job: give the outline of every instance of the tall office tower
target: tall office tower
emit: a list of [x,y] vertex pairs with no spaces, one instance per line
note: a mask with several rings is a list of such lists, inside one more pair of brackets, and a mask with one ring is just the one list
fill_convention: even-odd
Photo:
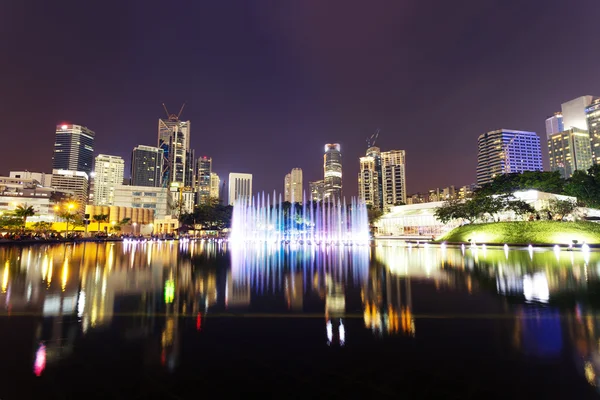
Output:
[[561,112],[555,112],[554,115],[546,119],[546,132],[548,140],[552,135],[564,131],[563,116]]
[[114,192],[116,187],[122,184],[124,176],[124,161],[121,157],[101,154],[95,158],[94,191],[94,204],[109,206],[114,204]]
[[93,158],[95,133],[89,129],[80,125],[68,124],[63,124],[56,127],[56,132],[53,159],[53,170],[65,170],[85,172],[89,178],[93,168]]
[[589,134],[590,136],[592,156],[592,160],[594,164],[600,164],[600,98],[595,98],[592,102],[586,109],[586,114]]
[[540,139],[535,132],[501,129],[485,133],[479,136],[478,141],[477,185],[481,186],[492,181],[498,175],[508,173],[521,173],[525,171],[543,171],[540,143]]
[[233,206],[236,201],[241,200],[250,201],[252,194],[252,174],[240,173],[229,173],[229,188],[228,192],[229,196],[228,203]]
[[335,144],[325,144],[324,165],[324,200],[332,200],[335,198],[340,199],[342,195],[342,157],[339,144],[335,143]]
[[312,202],[313,201],[322,201],[324,197],[324,181],[322,180],[318,180],[320,181],[309,182],[309,190]]
[[380,179],[380,169],[378,170],[378,166],[375,158],[371,156],[366,156],[364,157],[360,157],[360,171],[358,177],[358,181],[359,197],[365,204],[370,206],[374,209],[381,209],[380,187],[379,183]]
[[157,187],[162,187],[162,182],[163,154],[163,150],[156,147],[142,145],[138,145],[132,150],[131,171],[131,185],[134,186]]
[[585,95],[564,103],[561,106],[563,118],[563,130],[568,130],[574,128],[581,130],[588,130],[586,114],[586,109],[593,101],[594,97],[590,95]]
[[396,205],[406,202],[406,185],[405,162],[405,150],[392,150],[381,153],[382,187],[382,206],[385,211]]
[[284,201],[288,202],[299,203],[303,203],[303,176],[301,168],[293,168],[290,173],[286,174],[284,181]]
[[63,170],[55,169],[54,168],[51,183],[52,181],[52,187],[60,191],[70,193],[76,201],[78,207],[76,211],[81,214],[83,214],[85,210],[85,206],[88,202],[89,188],[89,178],[88,174],[82,171]]
[[550,163],[550,169],[553,171],[559,171],[562,177],[566,179],[572,176],[575,170],[580,170],[585,171],[591,167],[593,163],[589,131],[574,128],[554,135],[548,140],[548,147]]
[[211,173],[211,177],[210,175],[211,180],[210,191],[210,198],[213,199],[217,199],[217,201],[220,197],[220,180],[219,176],[215,173]]
[[181,111],[179,115],[172,114],[168,114],[168,119],[159,119],[158,128],[158,147],[163,149],[164,155],[162,172],[163,174],[162,181],[163,187],[193,187],[194,183],[192,179],[194,167],[194,161],[192,152],[190,148],[190,121],[181,121],[179,118]]
[[197,159],[196,168],[196,185],[195,185],[197,197],[197,204],[206,204],[211,196],[211,185],[212,163],[212,158],[204,156]]

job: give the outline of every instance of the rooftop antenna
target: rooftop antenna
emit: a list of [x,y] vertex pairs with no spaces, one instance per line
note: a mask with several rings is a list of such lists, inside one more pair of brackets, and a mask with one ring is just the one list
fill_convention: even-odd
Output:
[[368,148],[374,147],[377,139],[379,135],[380,131],[380,130],[378,127],[375,132],[368,138],[366,139],[367,147]]
[[167,115],[169,121],[179,121],[179,117],[180,117],[186,104],[185,102],[184,102],[178,114],[170,114],[165,104],[163,102],[162,104],[165,111]]

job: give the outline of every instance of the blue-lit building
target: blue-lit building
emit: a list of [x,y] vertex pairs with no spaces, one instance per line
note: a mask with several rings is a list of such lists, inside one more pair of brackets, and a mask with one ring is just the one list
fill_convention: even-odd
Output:
[[94,150],[94,145],[95,133],[89,129],[80,125],[68,124],[62,124],[56,126],[56,133],[53,158],[53,170],[64,170],[85,172],[89,177],[92,171],[94,158],[93,154]]
[[546,119],[545,123],[546,125],[546,132],[548,140],[552,136],[559,133],[563,132],[564,130],[563,114],[560,112],[556,112],[554,115]]
[[521,173],[525,171],[543,171],[542,158],[539,136],[534,132],[502,129],[485,133],[479,136],[478,141],[477,185],[481,186],[492,181],[498,175],[510,173]]

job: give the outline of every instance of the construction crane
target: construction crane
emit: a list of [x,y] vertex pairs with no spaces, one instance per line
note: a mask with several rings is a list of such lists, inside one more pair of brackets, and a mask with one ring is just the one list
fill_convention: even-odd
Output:
[[379,135],[380,131],[379,127],[370,137],[366,139],[367,147],[368,148],[374,147],[377,139]]
[[162,104],[168,118],[168,120],[173,121],[178,121],[181,115],[186,104],[185,102],[184,102],[178,114],[177,115],[169,113],[167,108],[165,104],[163,102]]

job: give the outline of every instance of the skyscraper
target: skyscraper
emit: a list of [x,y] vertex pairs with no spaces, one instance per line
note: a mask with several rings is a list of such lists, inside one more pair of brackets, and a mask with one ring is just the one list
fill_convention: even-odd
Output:
[[381,152],[382,189],[383,196],[382,199],[382,205],[384,210],[388,210],[392,207],[401,203],[406,204],[406,185],[405,162],[405,150],[389,150],[391,151]]
[[124,161],[121,157],[101,154],[96,157],[95,162],[94,189],[94,204],[109,206],[114,204],[114,192],[117,185],[122,185],[124,176]]
[[163,175],[162,182],[164,187],[193,187],[194,160],[193,153],[190,148],[190,121],[183,121],[179,120],[179,115],[170,114],[168,119],[159,119],[158,128],[158,147],[164,151],[163,167],[162,170]]
[[587,121],[591,144],[592,160],[594,164],[600,164],[600,98],[595,98],[592,102],[586,109],[586,113]]
[[284,201],[289,202],[296,202],[300,203],[303,202],[303,178],[302,169],[298,168],[293,168],[290,173],[286,174],[284,181]]
[[561,112],[555,112],[554,115],[546,119],[546,134],[548,139],[553,135],[560,132],[564,131],[563,116]]
[[212,158],[204,156],[197,159],[196,168],[196,185],[195,185],[197,196],[197,204],[206,204],[211,196],[211,184],[212,162]]
[[220,180],[219,176],[215,173],[211,173],[210,179],[211,177],[210,194],[210,198],[215,199],[220,199]]
[[160,148],[142,145],[138,145],[132,150],[131,171],[131,185],[134,186],[157,187],[162,187],[163,152]]
[[342,157],[339,143],[325,145],[324,164],[324,200],[332,200],[335,198],[340,199],[342,195]]
[[548,141],[548,147],[550,163],[550,169],[553,171],[559,171],[561,175],[565,179],[571,177],[575,170],[580,170],[585,171],[591,167],[593,163],[592,152],[590,142],[590,136],[587,130],[573,128],[566,131],[552,135]]
[[380,149],[376,147],[371,147],[367,152],[368,155],[364,157],[360,157],[360,169],[358,179],[359,198],[363,200],[366,205],[370,205],[374,209],[381,209],[382,178],[381,163],[381,156]]
[[312,202],[313,201],[322,201],[324,197],[324,182],[323,180],[319,180],[317,181],[309,182],[309,190]]
[[92,171],[95,133],[89,129],[80,125],[68,124],[62,124],[56,126],[56,132],[53,159],[53,169],[85,172],[89,178]]
[[485,133],[479,136],[478,141],[477,185],[481,186],[492,181],[498,175],[508,173],[521,173],[525,171],[543,171],[540,143],[540,139],[535,132],[502,129]]
[[230,205],[234,205],[235,201],[241,200],[250,201],[252,194],[252,174],[242,173],[229,173],[229,188],[228,192],[229,196],[228,201]]
[[581,130],[586,130],[588,129],[586,113],[586,108],[591,104],[594,97],[590,95],[585,95],[564,103],[561,106],[563,118],[563,130],[568,130],[574,128]]

